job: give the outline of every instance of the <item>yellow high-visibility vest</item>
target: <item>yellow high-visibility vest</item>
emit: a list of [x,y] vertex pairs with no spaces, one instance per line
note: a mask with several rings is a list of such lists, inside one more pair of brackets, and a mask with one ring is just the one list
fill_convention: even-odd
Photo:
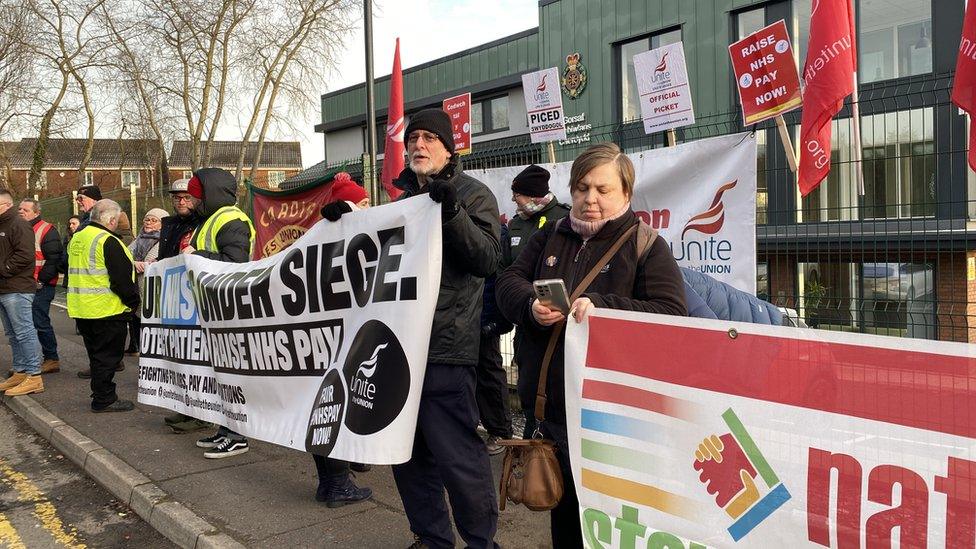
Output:
[[[132,311],[110,288],[110,283],[104,255],[104,245],[110,239],[115,239],[125,252],[131,263],[133,258],[130,251],[116,236],[105,230],[92,225],[88,225],[73,235],[68,247],[68,287],[67,302],[69,316],[73,318],[92,319],[109,317]],[[135,273],[133,269],[131,278],[135,281]]]
[[253,250],[256,234],[254,227],[249,217],[241,210],[235,206],[231,205],[222,207],[212,214],[198,229],[192,240],[194,249],[215,253],[219,252],[216,240],[217,235],[223,226],[227,223],[234,220],[240,220],[246,223],[250,232],[250,240],[249,257],[253,254]]

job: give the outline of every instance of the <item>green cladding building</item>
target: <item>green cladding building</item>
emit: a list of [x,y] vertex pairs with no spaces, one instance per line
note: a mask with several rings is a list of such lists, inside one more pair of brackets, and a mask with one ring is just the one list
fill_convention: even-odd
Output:
[[[630,152],[666,146],[665,134],[643,134],[633,67],[634,54],[681,40],[686,53],[697,124],[677,131],[678,142],[755,130],[759,141],[757,219],[759,295],[779,305],[797,309],[809,324],[820,328],[956,341],[976,341],[976,235],[971,229],[976,218],[976,177],[966,164],[967,119],[949,100],[964,11],[964,0],[855,0],[865,195],[858,195],[850,145],[850,108],[846,105],[834,122],[831,174],[818,190],[801,199],[773,124],[743,127],[728,52],[728,44],[776,20],[786,20],[799,60],[805,59],[812,0],[755,1],[738,0],[538,0],[538,27],[404,70],[405,113],[440,105],[443,99],[469,91],[472,95],[473,153],[463,159],[468,168],[518,165],[544,160],[545,150],[529,142],[520,75],[555,66],[567,78],[563,94],[569,136],[554,146],[558,160],[571,160],[591,143],[613,140]],[[349,164],[352,172],[361,161],[365,137],[365,86],[361,84],[322,95],[321,132],[328,165]],[[378,143],[382,150],[390,77],[376,80]],[[801,111],[786,115],[795,141]]]

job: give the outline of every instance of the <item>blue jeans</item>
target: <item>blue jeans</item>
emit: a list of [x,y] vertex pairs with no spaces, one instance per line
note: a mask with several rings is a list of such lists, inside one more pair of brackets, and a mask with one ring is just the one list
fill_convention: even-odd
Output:
[[41,352],[37,334],[34,327],[32,316],[32,304],[34,297],[34,293],[6,293],[0,295],[0,318],[12,350],[14,372],[36,375],[40,375]]
[[57,345],[57,340],[50,319],[49,310],[55,294],[55,287],[50,285],[45,284],[41,289],[37,290],[34,297],[32,308],[33,322],[42,350],[42,355],[45,360],[59,360]]

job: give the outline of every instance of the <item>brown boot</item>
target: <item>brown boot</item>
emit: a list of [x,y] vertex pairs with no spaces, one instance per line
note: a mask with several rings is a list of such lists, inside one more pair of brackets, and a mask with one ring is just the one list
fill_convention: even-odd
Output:
[[7,389],[4,394],[7,396],[18,396],[36,393],[40,393],[44,391],[43,381],[40,375],[29,375],[24,378],[24,380],[14,388]]
[[0,383],[0,391],[5,391],[15,387],[25,380],[28,377],[27,374],[20,372],[15,372],[14,374],[2,383]]
[[60,372],[60,364],[59,360],[55,359],[45,359],[41,366],[41,374],[55,373]]

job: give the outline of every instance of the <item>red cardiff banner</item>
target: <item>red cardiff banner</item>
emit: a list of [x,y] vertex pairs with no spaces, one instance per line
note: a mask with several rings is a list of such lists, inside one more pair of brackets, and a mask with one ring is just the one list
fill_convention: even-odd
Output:
[[582,324],[570,323],[565,341],[568,441],[584,538],[588,547],[841,547],[974,547],[976,529],[976,349],[973,345],[647,314],[599,309]]
[[274,255],[287,247],[303,235],[313,225],[321,219],[320,208],[331,200],[333,178],[330,176],[293,190],[285,191],[270,191],[252,186],[252,218],[256,233],[253,259],[258,259]]

